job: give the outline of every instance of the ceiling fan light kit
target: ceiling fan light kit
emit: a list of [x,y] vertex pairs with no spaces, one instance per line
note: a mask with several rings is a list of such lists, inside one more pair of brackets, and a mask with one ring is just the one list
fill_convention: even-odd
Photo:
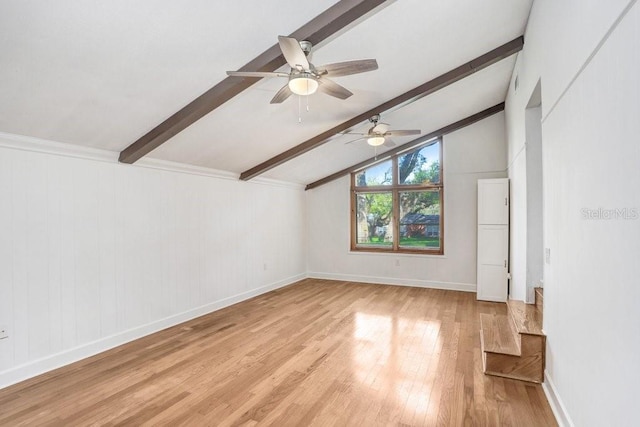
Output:
[[376,147],[384,144],[385,140],[384,136],[374,136],[367,138],[367,143],[372,146]]
[[319,86],[318,82],[314,76],[310,73],[303,72],[298,74],[291,76],[289,81],[288,86],[291,92],[297,95],[304,96],[310,95],[316,92]]

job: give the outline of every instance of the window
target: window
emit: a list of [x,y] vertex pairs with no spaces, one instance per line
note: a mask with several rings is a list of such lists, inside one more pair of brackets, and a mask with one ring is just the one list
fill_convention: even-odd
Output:
[[443,254],[443,232],[442,209],[443,193],[442,170],[442,141],[438,139],[422,146],[396,155],[389,159],[359,171],[352,173],[351,250],[358,251],[401,252]]

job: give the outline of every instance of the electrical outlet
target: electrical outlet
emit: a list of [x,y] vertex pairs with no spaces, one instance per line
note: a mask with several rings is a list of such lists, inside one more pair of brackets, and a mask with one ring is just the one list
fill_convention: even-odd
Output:
[[400,262],[399,259],[396,259],[395,262],[395,266],[398,267],[400,266]]
[[263,265],[263,270],[266,271],[267,271],[267,265],[265,262]]
[[8,330],[7,326],[1,325],[0,326],[0,339],[8,338]]
[[546,264],[550,264],[551,258],[551,249],[549,248],[545,248],[545,262]]

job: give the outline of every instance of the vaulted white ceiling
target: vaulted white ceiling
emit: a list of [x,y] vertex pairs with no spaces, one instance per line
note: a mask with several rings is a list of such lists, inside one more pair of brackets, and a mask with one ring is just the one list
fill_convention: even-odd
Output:
[[[215,2],[205,1],[172,2],[167,0],[123,1],[5,1],[0,3],[0,131],[116,151],[122,150],[225,77],[225,71],[237,69],[276,43],[278,35],[290,34],[336,2],[332,0],[305,2],[288,0]],[[263,79],[147,155],[151,157],[240,173],[310,138],[497,47],[523,34],[532,0],[460,0],[455,2],[430,0],[399,0],[390,2],[314,48],[312,62],[317,65],[353,59],[376,58],[380,67],[377,71],[334,79],[355,94],[344,102],[321,93],[302,99],[294,96],[278,106],[268,102],[286,79]],[[382,116],[394,128],[420,128],[425,134],[503,101],[514,62],[512,56],[440,91]],[[372,156],[374,150],[362,141],[345,145],[353,137],[337,136],[324,145],[267,172],[264,176],[307,184]],[[353,130],[367,129],[367,121]],[[412,138],[395,139],[399,144]]]

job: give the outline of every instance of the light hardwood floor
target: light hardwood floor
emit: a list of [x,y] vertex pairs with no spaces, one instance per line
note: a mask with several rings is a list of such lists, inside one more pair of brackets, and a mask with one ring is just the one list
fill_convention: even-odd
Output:
[[428,426],[487,425],[542,426],[557,425],[540,385],[483,375],[479,333],[479,314],[501,312],[505,305],[477,302],[472,293],[309,279],[193,320],[0,391],[0,425],[272,425],[276,426],[297,425]]

